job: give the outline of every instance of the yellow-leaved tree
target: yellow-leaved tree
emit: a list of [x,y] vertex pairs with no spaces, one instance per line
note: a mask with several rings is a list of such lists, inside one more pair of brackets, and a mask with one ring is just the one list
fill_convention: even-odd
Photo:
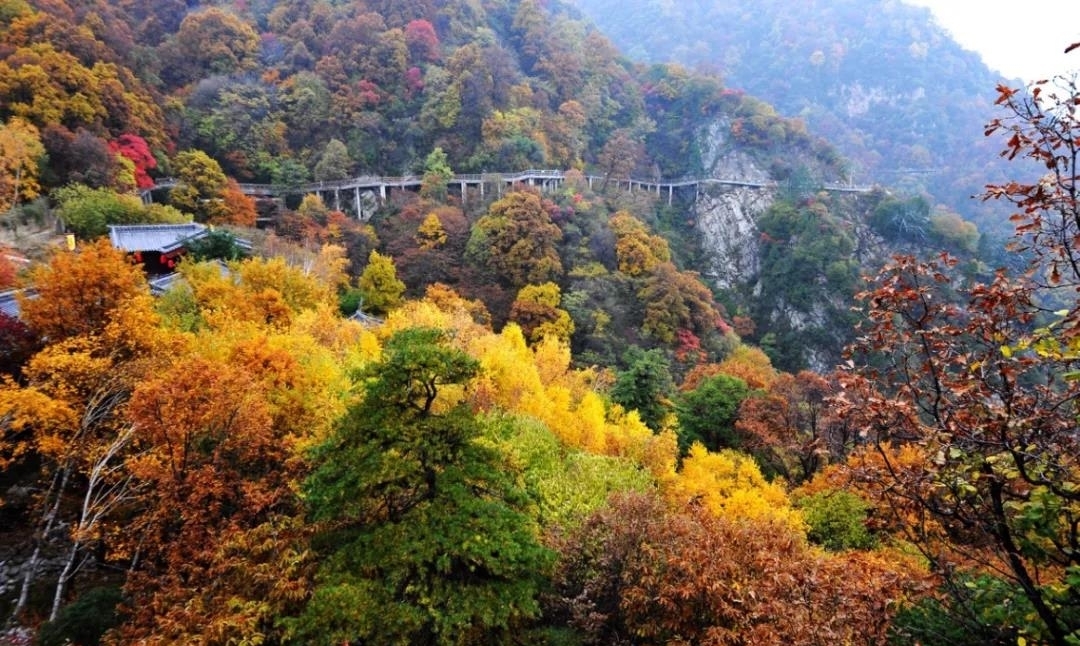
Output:
[[39,161],[46,155],[36,126],[16,116],[6,123],[0,123],[0,213],[5,212],[14,207],[21,201],[34,199],[40,191],[38,176]]
[[568,344],[574,331],[574,324],[568,312],[558,307],[561,300],[561,293],[557,284],[550,282],[537,285],[532,284],[522,287],[511,307],[510,319],[519,325],[528,339],[535,343],[547,336],[553,336]]
[[362,308],[372,314],[383,315],[401,304],[405,288],[404,283],[397,278],[396,269],[392,258],[380,254],[373,249],[369,256],[368,263],[358,279],[358,286],[364,297]]
[[778,483],[767,481],[752,458],[744,454],[730,450],[710,452],[696,442],[683,460],[678,474],[662,482],[665,497],[677,508],[692,502],[700,504],[712,514],[734,520],[743,518],[778,521],[793,529],[803,531],[804,525],[800,512],[792,507],[784,488]]
[[[27,363],[20,386],[8,382],[0,390],[0,425],[13,446],[2,458],[7,462],[32,452],[39,462],[38,485],[43,494],[36,499],[35,546],[26,566],[14,614],[21,612],[36,577],[42,545],[58,542],[67,549],[55,589],[50,617],[55,618],[69,582],[76,575],[88,549],[106,540],[110,512],[132,496],[132,484],[124,464],[131,450],[132,428],[123,414],[129,395],[157,360],[168,361],[184,342],[160,329],[141,272],[105,240],[68,252],[61,252],[31,273],[37,296],[22,300],[24,320],[45,339],[46,346]],[[61,505],[62,501],[75,499],[82,503],[76,506]]]

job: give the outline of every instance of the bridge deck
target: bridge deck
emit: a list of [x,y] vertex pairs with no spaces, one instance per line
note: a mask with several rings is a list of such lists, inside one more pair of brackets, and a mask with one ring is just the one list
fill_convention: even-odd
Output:
[[[422,185],[423,178],[419,176],[374,176],[366,175],[342,180],[314,182],[288,187],[269,184],[241,183],[239,188],[247,195],[266,197],[340,191],[375,191],[383,195],[389,188],[417,188]],[[658,193],[709,184],[714,185],[755,188],[774,188],[779,185],[775,182],[757,182],[738,179],[711,178],[695,178],[676,180],[645,180],[629,178],[608,178],[597,176],[584,176],[590,186],[608,181],[632,190],[639,189]],[[557,170],[528,170],[519,172],[503,173],[465,174],[454,175],[447,183],[464,187],[491,184],[511,185],[523,183],[532,184],[560,183],[566,180],[566,172]],[[859,193],[869,192],[871,187],[831,183],[816,188],[827,191]],[[174,187],[178,182],[173,178],[164,178],[155,183],[154,187],[144,190],[144,199],[152,191]]]

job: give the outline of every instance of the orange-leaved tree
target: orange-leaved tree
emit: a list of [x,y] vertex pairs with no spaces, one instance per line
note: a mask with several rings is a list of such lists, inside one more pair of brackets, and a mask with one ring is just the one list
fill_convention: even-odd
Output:
[[836,557],[823,555],[809,547],[802,534],[772,520],[717,517],[693,504],[672,509],[645,493],[614,495],[607,506],[594,513],[581,527],[556,542],[560,555],[548,616],[555,622],[570,624],[582,632],[588,643],[683,644],[727,645],[760,644],[823,645],[841,643],[883,643],[897,598],[921,591],[921,576],[911,563],[900,558],[885,559],[859,553]]
[[[138,454],[128,461],[131,472],[146,488],[117,553],[133,563],[126,582],[130,614],[116,636],[124,643],[152,637],[172,643],[188,642],[200,636],[216,643],[265,633],[271,619],[267,605],[275,587],[273,580],[247,581],[249,592],[265,598],[243,598],[237,578],[246,576],[234,559],[240,557],[238,544],[254,548],[244,536],[267,523],[279,522],[286,528],[297,503],[291,483],[299,463],[294,454],[295,440],[275,426],[266,389],[247,366],[193,352],[176,358],[137,386],[128,408]],[[251,564],[248,577],[258,573],[258,563],[273,556],[264,555]],[[284,537],[281,550],[288,550]]]
[[741,405],[735,426],[742,447],[760,460],[766,468],[797,484],[812,477],[821,468],[833,461],[842,459],[855,444],[854,429],[837,416],[826,400],[836,392],[836,385],[828,379],[810,371],[801,371],[796,375],[781,373],[761,395],[748,398]]
[[20,303],[23,319],[36,333],[54,343],[75,336],[87,334],[99,334],[117,317],[119,308],[128,308],[135,297],[148,293],[145,278],[137,266],[129,262],[123,252],[113,248],[106,238],[77,247],[75,252],[57,252],[48,263],[37,267],[30,272],[28,282],[33,285],[36,295],[20,296]]
[[[89,545],[107,542],[105,527],[110,512],[129,497],[132,487],[123,463],[130,451],[131,428],[122,414],[132,390],[149,368],[151,357],[167,359],[177,345],[159,330],[142,274],[105,241],[81,247],[77,252],[58,253],[51,262],[30,272],[37,295],[22,301],[25,318],[47,344],[26,364],[21,385],[6,383],[0,390],[1,425],[15,445],[7,459],[32,451],[40,464],[41,496],[37,498],[35,538],[15,612],[23,610],[44,544],[57,538],[58,528],[66,526],[61,543],[69,548],[55,590],[51,616],[55,618],[68,584],[84,562]],[[62,502],[76,497],[82,504],[73,509]]]

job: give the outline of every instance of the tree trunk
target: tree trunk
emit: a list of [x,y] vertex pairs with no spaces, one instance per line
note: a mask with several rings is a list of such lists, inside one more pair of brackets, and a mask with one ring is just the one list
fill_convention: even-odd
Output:
[[81,547],[81,542],[75,539],[73,542],[63,569],[59,576],[54,593],[54,597],[48,621],[54,621],[57,617],[66,587],[67,583],[73,575],[76,569],[74,565]]
[[68,582],[75,576],[82,564],[76,565],[80,552],[88,537],[99,522],[106,515],[119,503],[128,498],[130,480],[126,476],[110,483],[111,477],[123,468],[123,462],[111,465],[112,460],[124,449],[133,435],[134,427],[129,426],[120,432],[105,452],[94,464],[90,472],[78,522],[72,531],[71,537],[72,543],[67,559],[57,581],[49,621],[56,620]]
[[70,472],[70,465],[66,465],[55,476],[46,499],[47,503],[50,495],[55,496],[48,508],[42,520],[43,524],[40,532],[35,538],[35,546],[30,558],[26,565],[19,597],[8,620],[8,626],[13,625],[17,617],[25,608],[28,602],[29,592],[36,575],[42,547],[52,530],[58,515],[62,494],[65,489]]

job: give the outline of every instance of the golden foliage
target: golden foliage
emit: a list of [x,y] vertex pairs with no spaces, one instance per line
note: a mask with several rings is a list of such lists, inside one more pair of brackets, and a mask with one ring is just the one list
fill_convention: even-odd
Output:
[[[77,335],[100,333],[125,307],[130,307],[137,298],[147,294],[146,282],[139,268],[129,262],[123,252],[113,248],[106,238],[82,245],[74,252],[57,252],[46,265],[38,266],[30,272],[29,282],[34,285],[37,293],[37,298],[21,297],[20,302],[23,320],[38,334],[54,342]],[[153,319],[153,313],[145,312],[148,318]]]
[[540,285],[526,285],[519,292],[511,308],[510,319],[521,326],[530,341],[535,343],[548,336],[553,336],[568,344],[574,331],[574,324],[568,312],[558,308],[561,300],[561,294],[557,284],[548,282]]
[[329,285],[306,273],[303,269],[290,266],[281,258],[267,259],[253,258],[233,264],[224,272],[217,263],[182,263],[180,270],[191,289],[196,309],[207,326],[213,329],[222,329],[232,325],[248,323],[263,327],[287,329],[298,313],[334,304],[334,297]]
[[40,140],[37,128],[27,121],[16,117],[11,119],[7,124],[0,123],[0,212],[5,212],[20,202],[34,199],[39,193],[38,171],[39,161],[47,154]]
[[609,219],[609,224],[616,237],[616,252],[619,271],[631,276],[639,276],[652,271],[659,264],[671,261],[670,250],[666,240],[659,236],[649,234],[644,224],[627,211],[619,211]]
[[420,248],[425,250],[436,249],[442,246],[447,242],[448,236],[437,214],[433,212],[428,214],[418,228],[416,236],[416,241]]
[[769,358],[760,348],[740,343],[718,366],[717,372],[742,379],[751,389],[768,389],[780,374],[772,366]]
[[779,522],[797,531],[802,531],[804,526],[801,514],[791,506],[787,494],[779,483],[766,481],[753,459],[746,455],[729,450],[712,453],[696,442],[683,460],[678,474],[662,483],[666,498],[676,507],[693,502],[700,504],[714,515],[731,519],[757,519]]
[[62,450],[62,445],[57,445],[64,433],[78,425],[79,415],[66,401],[56,399],[34,388],[22,388],[6,379],[0,383],[0,473],[18,463],[26,456],[35,451],[51,454],[55,454]]

